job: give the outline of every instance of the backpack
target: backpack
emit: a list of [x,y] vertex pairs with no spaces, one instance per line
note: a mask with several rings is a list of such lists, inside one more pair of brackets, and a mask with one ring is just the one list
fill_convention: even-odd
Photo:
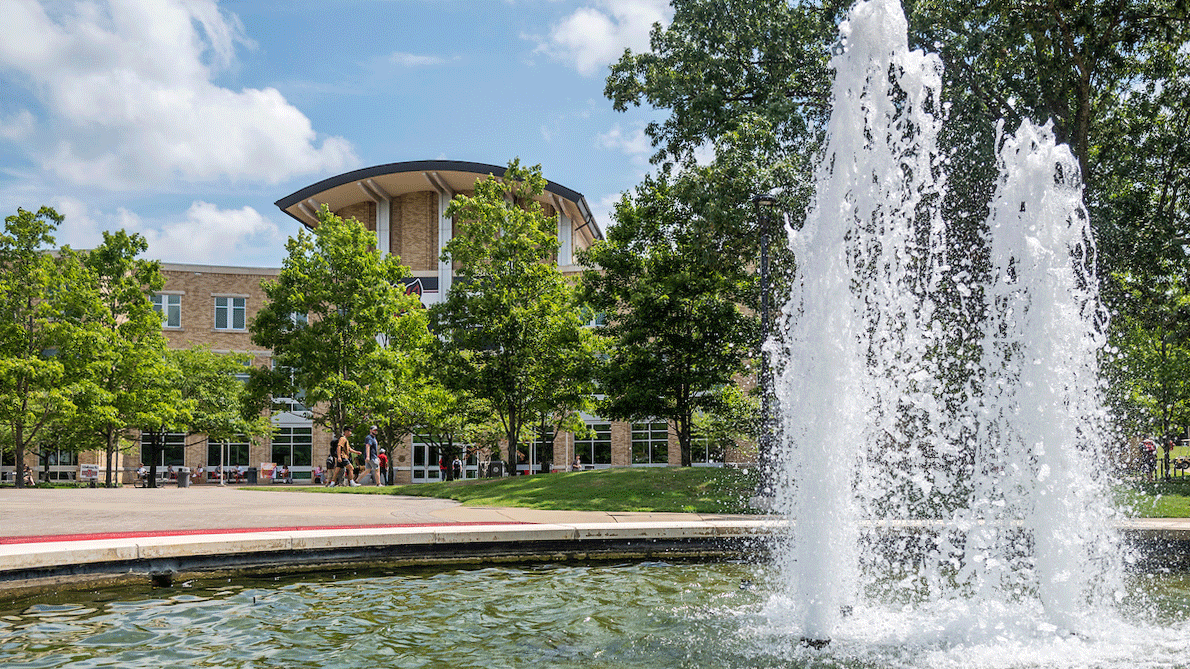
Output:
[[330,443],[330,449],[326,461],[326,465],[327,469],[333,469],[337,463],[338,459],[338,438],[332,435]]

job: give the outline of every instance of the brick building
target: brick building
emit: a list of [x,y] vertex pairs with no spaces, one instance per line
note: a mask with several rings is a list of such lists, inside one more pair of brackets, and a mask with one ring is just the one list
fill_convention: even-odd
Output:
[[[316,212],[324,205],[341,217],[357,219],[376,234],[378,248],[397,255],[413,272],[406,289],[419,295],[426,307],[441,300],[454,282],[453,267],[439,260],[440,252],[456,230],[456,223],[443,214],[455,194],[470,194],[477,179],[503,175],[504,167],[460,161],[414,161],[369,167],[328,178],[278,200],[275,205],[311,230],[318,222]],[[215,351],[248,352],[254,366],[271,364],[271,351],[254,349],[246,328],[265,301],[260,284],[278,275],[280,269],[164,264],[165,286],[154,298],[171,346],[209,345]],[[274,405],[272,438],[259,443],[209,444],[202,435],[173,435],[158,463],[159,467],[263,467],[266,463],[289,464],[298,483],[307,479],[324,458],[330,435],[312,423],[303,406],[285,398]],[[595,436],[578,441],[569,433],[558,434],[551,452],[545,443],[522,446],[528,460],[517,467],[522,471],[540,471],[545,462],[565,471],[577,453],[586,467],[665,466],[681,464],[675,435],[665,422],[626,424],[584,415]],[[538,199],[548,215],[558,214],[559,268],[568,275],[580,272],[573,254],[603,237],[582,194],[552,182]],[[438,481],[438,457],[414,435],[392,449],[396,483]],[[81,465],[103,462],[102,454],[85,453],[73,458],[66,453],[51,469],[52,478],[75,478]],[[695,446],[694,462],[705,465],[720,464],[724,455]],[[118,463],[127,482],[143,458],[133,450]],[[478,465],[472,457],[465,465],[467,477],[478,475]]]

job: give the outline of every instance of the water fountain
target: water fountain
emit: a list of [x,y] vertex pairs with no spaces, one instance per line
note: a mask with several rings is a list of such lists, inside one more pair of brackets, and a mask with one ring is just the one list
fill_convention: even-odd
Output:
[[787,331],[773,351],[781,360],[780,510],[793,520],[791,534],[771,566],[732,563],[502,566],[448,571],[389,571],[194,581],[164,591],[141,588],[30,599],[0,610],[0,665],[39,666],[203,664],[207,666],[722,667],[1189,667],[1190,576],[1126,573],[1098,457],[1105,439],[1094,361],[1105,324],[1090,275],[1093,253],[1074,160],[1047,127],[1027,123],[997,141],[1001,173],[981,248],[959,252],[982,263],[959,265],[938,205],[946,193],[945,158],[936,146],[942,118],[939,59],[906,46],[906,21],[896,0],[864,0],[843,26],[835,59],[834,109],[813,207],[802,230],[789,232],[800,275],[783,315]]
[[[778,478],[785,486],[778,507],[794,521],[788,548],[779,556],[786,583],[773,608],[807,645],[820,647],[856,625],[856,615],[897,615],[944,628],[956,639],[979,638],[991,625],[1001,636],[1049,630],[1059,638],[1094,626],[1087,616],[1104,615],[1121,595],[1123,550],[1113,531],[1102,457],[1107,440],[1095,357],[1104,345],[1105,316],[1095,288],[1093,246],[1076,161],[1049,129],[1026,121],[1014,134],[998,132],[999,179],[986,224],[986,244],[958,253],[981,261],[959,265],[941,211],[946,192],[945,157],[937,142],[945,110],[940,98],[942,64],[936,55],[908,49],[906,19],[897,0],[863,0],[853,8],[834,51],[833,110],[816,182],[816,195],[803,228],[788,231],[799,273],[784,313],[785,334],[770,350],[782,364],[777,388],[783,409]],[[871,536],[892,523],[908,528],[899,538],[886,532],[880,558],[860,559],[881,544]],[[898,574],[891,582],[876,583],[873,565]]]

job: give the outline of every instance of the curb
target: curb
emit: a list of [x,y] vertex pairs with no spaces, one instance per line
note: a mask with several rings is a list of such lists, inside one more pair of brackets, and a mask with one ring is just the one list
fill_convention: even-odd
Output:
[[629,558],[743,557],[762,547],[776,525],[773,521],[672,521],[623,523],[450,525],[251,531],[16,543],[0,545],[0,594],[7,595],[151,580],[160,587],[191,575],[302,570],[368,565],[418,565]]

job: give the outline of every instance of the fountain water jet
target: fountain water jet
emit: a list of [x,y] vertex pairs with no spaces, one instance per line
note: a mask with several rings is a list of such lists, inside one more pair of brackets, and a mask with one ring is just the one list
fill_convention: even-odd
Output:
[[[816,177],[816,194],[802,229],[788,232],[799,273],[784,313],[784,334],[769,345],[780,370],[777,385],[781,406],[777,509],[793,520],[790,539],[777,559],[784,575],[784,590],[774,601],[792,614],[792,624],[806,644],[817,647],[837,633],[843,608],[872,595],[861,557],[861,525],[909,520],[941,529],[924,555],[887,558],[883,567],[899,570],[901,579],[873,587],[919,613],[931,607],[1025,606],[1053,629],[1075,630],[1087,606],[1119,591],[1121,545],[1107,522],[1113,512],[1094,473],[1105,436],[1095,356],[1103,344],[1103,317],[1092,273],[1094,252],[1076,162],[1047,127],[1025,122],[1014,136],[999,135],[1000,179],[989,211],[987,247],[964,251],[988,259],[982,272],[950,263],[947,226],[940,213],[946,193],[945,158],[936,144],[945,110],[940,99],[942,65],[938,56],[908,49],[906,19],[897,0],[863,0],[840,27],[840,45],[830,63],[836,72],[826,146]],[[967,619],[975,627],[988,623],[977,615]],[[979,332],[960,326],[979,320]]]

